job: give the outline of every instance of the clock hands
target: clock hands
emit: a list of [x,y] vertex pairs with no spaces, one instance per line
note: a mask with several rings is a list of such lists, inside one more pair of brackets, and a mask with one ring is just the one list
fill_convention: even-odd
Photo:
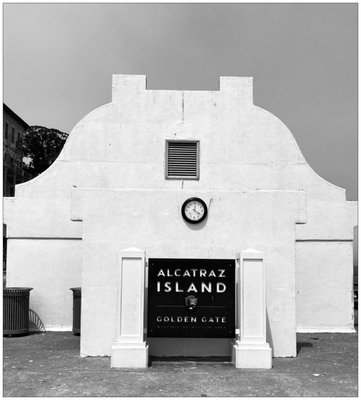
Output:
[[201,214],[196,210],[196,206],[194,206],[193,211],[194,211],[198,214]]

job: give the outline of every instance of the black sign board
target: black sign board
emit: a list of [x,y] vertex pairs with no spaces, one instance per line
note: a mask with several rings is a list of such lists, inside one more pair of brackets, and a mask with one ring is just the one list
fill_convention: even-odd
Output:
[[148,301],[148,337],[193,337],[216,338],[233,338],[235,334],[235,260],[219,259],[166,259],[154,258],[149,260]]

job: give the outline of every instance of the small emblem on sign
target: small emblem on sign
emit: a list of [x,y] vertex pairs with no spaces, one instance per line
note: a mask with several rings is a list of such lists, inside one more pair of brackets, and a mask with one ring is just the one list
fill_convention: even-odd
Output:
[[198,300],[194,295],[190,295],[185,298],[185,303],[188,310],[192,312],[193,311],[194,311],[197,305]]

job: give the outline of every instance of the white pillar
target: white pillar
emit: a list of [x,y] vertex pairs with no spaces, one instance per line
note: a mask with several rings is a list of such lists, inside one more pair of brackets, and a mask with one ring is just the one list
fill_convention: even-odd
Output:
[[265,267],[265,258],[264,253],[253,249],[248,249],[241,253],[239,273],[238,316],[240,335],[233,343],[232,350],[232,361],[236,368],[272,368],[272,350],[266,340],[266,290]]
[[144,300],[145,286],[145,252],[136,248],[130,248],[120,252],[119,257],[119,294],[117,318],[117,338],[112,347],[111,363],[111,367],[118,368],[148,368],[148,345],[144,339],[144,316],[145,304]]

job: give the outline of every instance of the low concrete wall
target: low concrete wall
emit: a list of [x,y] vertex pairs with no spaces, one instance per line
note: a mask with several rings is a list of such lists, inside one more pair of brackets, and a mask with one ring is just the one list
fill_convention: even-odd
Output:
[[33,289],[30,293],[30,308],[35,311],[47,330],[72,330],[73,295],[69,288],[81,286],[81,268],[82,246],[81,240],[37,239],[9,239],[8,244],[8,263],[12,266],[7,272],[7,287],[18,286],[32,287]]
[[[332,241],[307,241],[296,243],[296,280],[297,302],[297,331],[302,332],[355,332],[353,316],[353,272],[352,259],[353,255],[352,242]],[[330,318],[332,314],[332,324]],[[345,310],[349,310],[348,314]]]

